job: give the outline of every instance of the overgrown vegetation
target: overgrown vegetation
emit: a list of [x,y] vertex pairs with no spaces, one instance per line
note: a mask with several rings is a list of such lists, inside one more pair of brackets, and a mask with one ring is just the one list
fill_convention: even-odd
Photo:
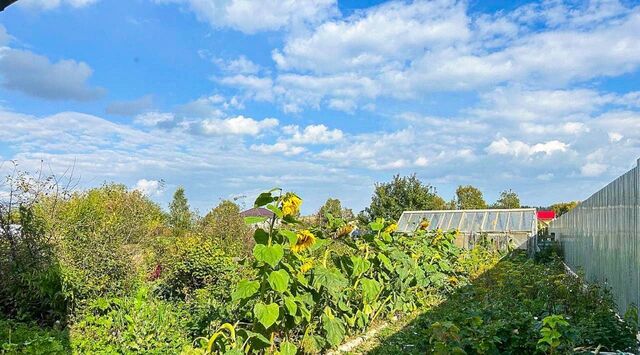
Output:
[[357,223],[352,213],[330,198],[316,216],[301,222],[301,198],[293,193],[275,189],[259,196],[254,206],[268,208],[275,216],[267,221],[254,217],[242,220],[238,205],[224,200],[202,218],[190,208],[184,189],[177,189],[168,213],[142,194],[117,183],[74,193],[55,176],[33,176],[16,170],[2,187],[11,193],[0,201],[0,353],[158,353],[316,353],[335,348],[349,337],[363,333],[376,323],[432,309],[415,325],[426,342],[403,338],[402,332],[388,342],[393,351],[408,351],[407,345],[415,344],[419,352],[475,352],[512,351],[565,352],[578,346],[626,349],[634,345],[630,335],[636,324],[614,318],[611,297],[599,287],[580,288],[580,281],[565,275],[555,260],[542,264],[516,257],[496,264],[500,255],[481,245],[470,251],[455,247],[456,232],[418,230],[411,236],[396,233],[393,220],[379,217],[407,209],[442,208],[444,201],[415,177],[395,178],[391,185],[378,185],[366,223]]
[[498,353],[525,354],[533,353],[564,354],[587,351],[637,351],[637,313],[635,308],[630,309],[621,320],[615,313],[616,307],[608,291],[595,284],[585,285],[582,279],[566,273],[560,260],[552,254],[534,261],[519,253],[504,259],[469,285],[458,289],[441,304],[426,311],[403,329],[382,340],[371,352],[377,354],[416,353],[457,354],[494,354]]

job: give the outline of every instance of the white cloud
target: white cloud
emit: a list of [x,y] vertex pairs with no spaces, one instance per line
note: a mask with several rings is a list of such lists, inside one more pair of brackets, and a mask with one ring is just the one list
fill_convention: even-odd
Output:
[[621,134],[617,132],[608,132],[608,135],[610,142],[619,142],[624,136]]
[[257,120],[240,115],[236,117],[224,119],[208,119],[197,122],[191,127],[199,133],[207,135],[248,135],[255,136],[267,129],[275,127],[279,124],[278,120],[274,118],[268,118],[261,120]]
[[588,163],[584,165],[583,165],[580,170],[582,175],[585,176],[589,177],[593,177],[601,175],[607,170],[608,166],[603,164],[597,163]]
[[136,183],[133,189],[139,191],[143,194],[147,196],[160,195],[163,191],[162,181],[155,180],[139,179]]
[[222,59],[218,58],[214,59],[214,62],[223,70],[230,73],[235,74],[256,74],[260,71],[261,67],[252,61],[248,59],[243,55],[242,55],[237,58],[232,60],[226,61]]
[[550,141],[543,143],[539,143],[531,145],[518,140],[510,141],[506,138],[502,137],[490,143],[486,150],[489,154],[510,155],[518,157],[522,156],[527,157],[540,153],[548,155],[558,152],[565,152],[568,148],[568,144],[555,140]]
[[163,127],[173,126],[175,122],[176,118],[173,113],[151,112],[140,114],[135,117],[134,122],[138,124],[143,126],[154,127],[158,126]]
[[522,132],[528,134],[534,134],[545,135],[554,134],[573,135],[577,135],[588,132],[590,130],[585,123],[579,122],[568,122],[561,124],[547,124],[543,125],[539,124],[535,124],[526,122],[521,125]]
[[32,9],[46,10],[50,10],[55,9],[61,6],[69,6],[73,8],[79,8],[94,4],[100,0],[20,0],[17,4],[24,7]]
[[294,26],[305,24],[314,24],[338,13],[336,0],[264,0],[260,1],[244,0],[155,0],[160,3],[177,3],[186,5],[190,11],[194,12],[199,20],[209,23],[213,27],[217,28],[224,27],[230,28],[250,34],[261,31],[285,29]]
[[6,30],[6,29],[1,23],[0,26],[0,47],[4,46],[10,42],[11,38],[11,37]]
[[[601,77],[616,76],[636,70],[640,65],[640,42],[635,34],[640,32],[640,7],[627,8],[616,2],[595,2],[587,4],[552,2],[522,6],[510,12],[504,11],[489,15],[470,14],[463,1],[442,0],[432,1],[392,2],[358,11],[346,18],[328,20],[309,31],[299,31],[289,34],[282,49],[273,50],[272,56],[279,70],[270,80],[276,96],[285,112],[299,112],[308,107],[316,109],[323,105],[350,113],[380,97],[407,99],[423,97],[433,91],[460,91],[483,90],[499,85],[528,87],[519,98],[517,92],[509,93],[526,105],[510,104],[509,97],[500,97],[504,92],[496,91],[493,95],[496,101],[503,101],[502,110],[497,106],[498,114],[525,120],[556,112],[581,113],[604,104],[588,99],[595,93],[590,90],[565,91],[556,89]],[[540,103],[541,109],[536,108],[535,92],[548,101]],[[625,99],[628,104],[638,104],[637,96]],[[246,90],[253,90],[238,82],[237,87]]]
[[32,96],[52,100],[71,100],[86,101],[96,99],[105,93],[105,89],[89,86],[87,82],[93,71],[86,63],[72,60],[61,60],[55,63],[50,62],[48,58],[25,50],[5,48],[0,48],[0,73],[2,77],[2,85],[7,89],[19,91]]
[[283,131],[291,136],[288,140],[294,143],[301,144],[323,144],[332,143],[341,140],[344,136],[342,131],[338,129],[331,130],[326,126],[322,124],[317,125],[311,125],[307,126],[301,131],[299,126],[291,125],[283,127]]
[[306,150],[304,147],[296,146],[286,142],[281,141],[273,144],[257,144],[251,145],[250,149],[264,154],[270,154],[281,153],[285,155],[296,155],[301,153]]
[[224,77],[216,80],[222,84],[245,90],[249,97],[259,101],[273,101],[274,95],[273,80],[267,77],[260,77],[253,75],[245,75],[240,74],[232,76]]

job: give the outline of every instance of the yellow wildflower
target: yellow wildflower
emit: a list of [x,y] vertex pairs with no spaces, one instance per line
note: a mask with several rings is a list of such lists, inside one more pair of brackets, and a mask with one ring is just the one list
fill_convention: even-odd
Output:
[[354,228],[352,225],[348,224],[347,224],[344,226],[339,228],[337,232],[337,236],[340,237],[346,236],[352,232]]
[[303,230],[297,233],[297,241],[295,245],[291,246],[291,251],[298,253],[307,249],[315,243],[316,239],[314,235],[308,230]]
[[299,197],[292,193],[288,193],[285,197],[282,203],[282,211],[284,216],[294,216],[299,214],[300,208],[302,201]]
[[448,279],[449,283],[453,285],[457,285],[459,281],[455,276],[450,276]]
[[303,273],[305,273],[310,270],[313,266],[313,260],[309,260],[307,261],[301,265],[300,270]]
[[420,224],[419,229],[422,230],[427,230],[430,224],[429,220],[424,219]]
[[386,227],[386,229],[384,231],[388,233],[393,233],[397,228],[398,227],[396,223],[393,223]]

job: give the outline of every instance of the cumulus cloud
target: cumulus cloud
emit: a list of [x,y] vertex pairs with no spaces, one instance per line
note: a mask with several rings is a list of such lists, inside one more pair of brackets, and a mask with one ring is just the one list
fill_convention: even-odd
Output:
[[215,58],[214,61],[223,71],[235,74],[256,74],[260,71],[261,67],[259,65],[248,59],[243,55],[231,60],[224,60],[219,58]]
[[155,180],[140,179],[136,183],[133,190],[139,191],[146,196],[159,195],[163,192],[163,184],[160,180]]
[[548,155],[558,152],[564,152],[568,150],[568,145],[560,141],[556,140],[530,145],[524,142],[517,140],[511,141],[504,137],[502,137],[490,143],[486,150],[489,154],[510,155],[518,157],[526,157],[540,153]]
[[109,104],[106,109],[106,113],[110,114],[126,116],[131,116],[136,115],[142,112],[147,111],[153,108],[153,95],[146,95],[139,98],[133,100],[123,101],[115,101]]
[[286,29],[292,26],[316,23],[338,13],[336,0],[265,0],[261,1],[241,0],[155,0],[160,3],[177,3],[185,6],[196,15],[199,20],[208,23],[215,28],[230,28],[250,34],[262,31]]
[[[515,111],[501,110],[499,114],[531,119],[545,113],[531,107],[536,104],[535,91],[549,101],[543,103],[547,110],[566,111],[583,111],[600,106],[600,102],[589,100],[592,90],[561,91],[557,88],[598,78],[616,76],[636,70],[640,65],[640,43],[634,35],[640,31],[640,7],[626,7],[615,1],[598,1],[586,3],[547,2],[524,5],[513,10],[487,14],[471,14],[464,1],[443,0],[433,1],[391,2],[361,10],[345,18],[331,18],[307,31],[296,31],[287,36],[283,47],[271,53],[278,70],[273,76],[236,78],[225,80],[227,84],[249,92],[258,100],[278,100],[285,112],[299,112],[307,108],[317,108],[322,105],[341,111],[352,112],[378,98],[411,99],[439,91],[461,91],[486,90],[498,85],[520,85],[535,89],[509,93],[527,106],[517,106]],[[505,110],[511,101],[499,91],[492,94],[497,102],[502,100]],[[637,96],[625,99],[630,106],[638,103]],[[255,87],[260,78],[260,88]]]
[[257,144],[251,145],[250,149],[264,154],[270,154],[281,153],[285,155],[297,155],[307,150],[303,147],[293,145],[287,142],[280,141],[273,144]]
[[343,137],[343,132],[337,128],[332,130],[323,124],[317,125],[308,125],[302,131],[298,125],[291,125],[283,127],[283,131],[290,136],[289,140],[294,143],[303,144],[323,144],[332,143],[341,140]]
[[224,119],[210,119],[204,120],[194,123],[191,127],[192,130],[207,135],[246,135],[255,136],[261,133],[265,130],[276,127],[279,123],[277,119],[273,118],[268,118],[261,120],[257,120],[240,115],[236,117]]
[[86,101],[96,99],[105,93],[104,89],[90,86],[87,82],[93,71],[86,63],[72,60],[63,60],[53,63],[46,57],[24,50],[1,48],[0,53],[0,74],[2,78],[2,85],[7,89],[19,91],[28,95],[49,100],[69,100]]

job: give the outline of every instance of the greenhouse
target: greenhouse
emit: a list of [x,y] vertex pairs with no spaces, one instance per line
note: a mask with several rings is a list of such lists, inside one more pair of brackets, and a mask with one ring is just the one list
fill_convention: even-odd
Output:
[[463,210],[413,211],[404,211],[398,222],[397,232],[412,233],[418,229],[423,221],[428,221],[424,228],[431,230],[458,230],[461,236],[455,241],[460,247],[471,248],[481,242],[487,242],[495,244],[499,249],[505,249],[511,246],[532,251],[536,248],[537,225],[536,208],[521,208],[519,209],[497,209]]

